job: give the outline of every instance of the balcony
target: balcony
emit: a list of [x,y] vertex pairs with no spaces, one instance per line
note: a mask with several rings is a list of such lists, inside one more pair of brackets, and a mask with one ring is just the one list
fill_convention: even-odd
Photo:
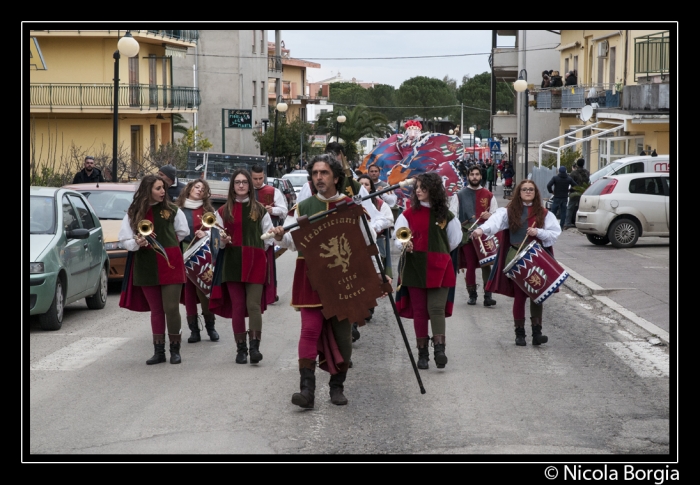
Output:
[[637,82],[652,82],[656,77],[660,81],[668,82],[670,49],[670,44],[669,31],[649,35],[635,38],[634,53],[634,80]]
[[[594,86],[567,86],[552,88],[536,88],[530,90],[530,94],[534,96],[535,108],[538,110],[546,110],[577,111],[587,105],[597,103],[599,108],[619,108],[622,106],[621,101],[621,92],[614,90],[612,85],[603,84]],[[623,89],[630,89],[629,85]]]
[[199,30],[148,30],[147,32],[154,35],[169,39],[195,43],[196,44],[199,38]]
[[282,70],[282,61],[281,56],[268,56],[268,73],[276,73],[281,74]]
[[518,52],[516,48],[495,48],[493,50],[492,67],[494,74],[500,81],[504,78],[507,80],[516,80],[518,73]]
[[[30,84],[30,110],[79,110],[100,111],[105,108],[111,111],[114,103],[114,84]],[[172,86],[139,84],[119,85],[119,110],[125,109],[133,111],[154,110],[192,110],[197,109],[201,103],[200,93],[198,88]]]

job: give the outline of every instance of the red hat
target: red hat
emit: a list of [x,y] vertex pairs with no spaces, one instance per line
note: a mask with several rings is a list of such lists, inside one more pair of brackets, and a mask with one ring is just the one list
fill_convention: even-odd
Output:
[[422,130],[422,125],[419,121],[413,120],[409,120],[405,123],[404,128],[407,129],[414,127],[418,129],[418,130]]

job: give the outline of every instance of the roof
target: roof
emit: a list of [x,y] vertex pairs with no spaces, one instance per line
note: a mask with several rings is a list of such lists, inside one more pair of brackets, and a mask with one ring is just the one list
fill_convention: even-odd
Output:
[[135,192],[140,182],[117,183],[109,182],[102,182],[98,184],[87,183],[79,184],[69,184],[62,187],[73,190],[83,191],[89,188],[98,188],[95,186],[99,185],[99,190],[126,191]]

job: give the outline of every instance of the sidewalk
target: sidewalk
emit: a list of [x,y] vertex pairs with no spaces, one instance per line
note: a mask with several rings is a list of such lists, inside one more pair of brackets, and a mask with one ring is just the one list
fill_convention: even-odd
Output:
[[[569,274],[564,286],[581,296],[590,296],[628,320],[641,327],[667,344],[669,340],[669,330],[671,323],[669,308],[670,298],[669,273],[669,238],[647,238],[632,249],[624,250],[616,249],[610,245],[596,246],[589,242],[584,234],[575,229],[568,229],[563,231],[554,246],[554,252],[557,260]],[[502,185],[493,188],[499,207],[506,207],[510,200],[504,199]]]

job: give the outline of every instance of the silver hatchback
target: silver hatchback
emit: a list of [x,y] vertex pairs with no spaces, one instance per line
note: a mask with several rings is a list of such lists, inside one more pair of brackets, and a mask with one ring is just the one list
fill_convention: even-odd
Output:
[[592,244],[603,245],[610,243],[616,248],[626,248],[634,246],[640,237],[656,236],[663,237],[670,237],[670,182],[668,173],[634,173],[628,174],[602,177],[589,186],[581,196],[578,210],[576,214],[576,226],[579,231],[585,234]]

